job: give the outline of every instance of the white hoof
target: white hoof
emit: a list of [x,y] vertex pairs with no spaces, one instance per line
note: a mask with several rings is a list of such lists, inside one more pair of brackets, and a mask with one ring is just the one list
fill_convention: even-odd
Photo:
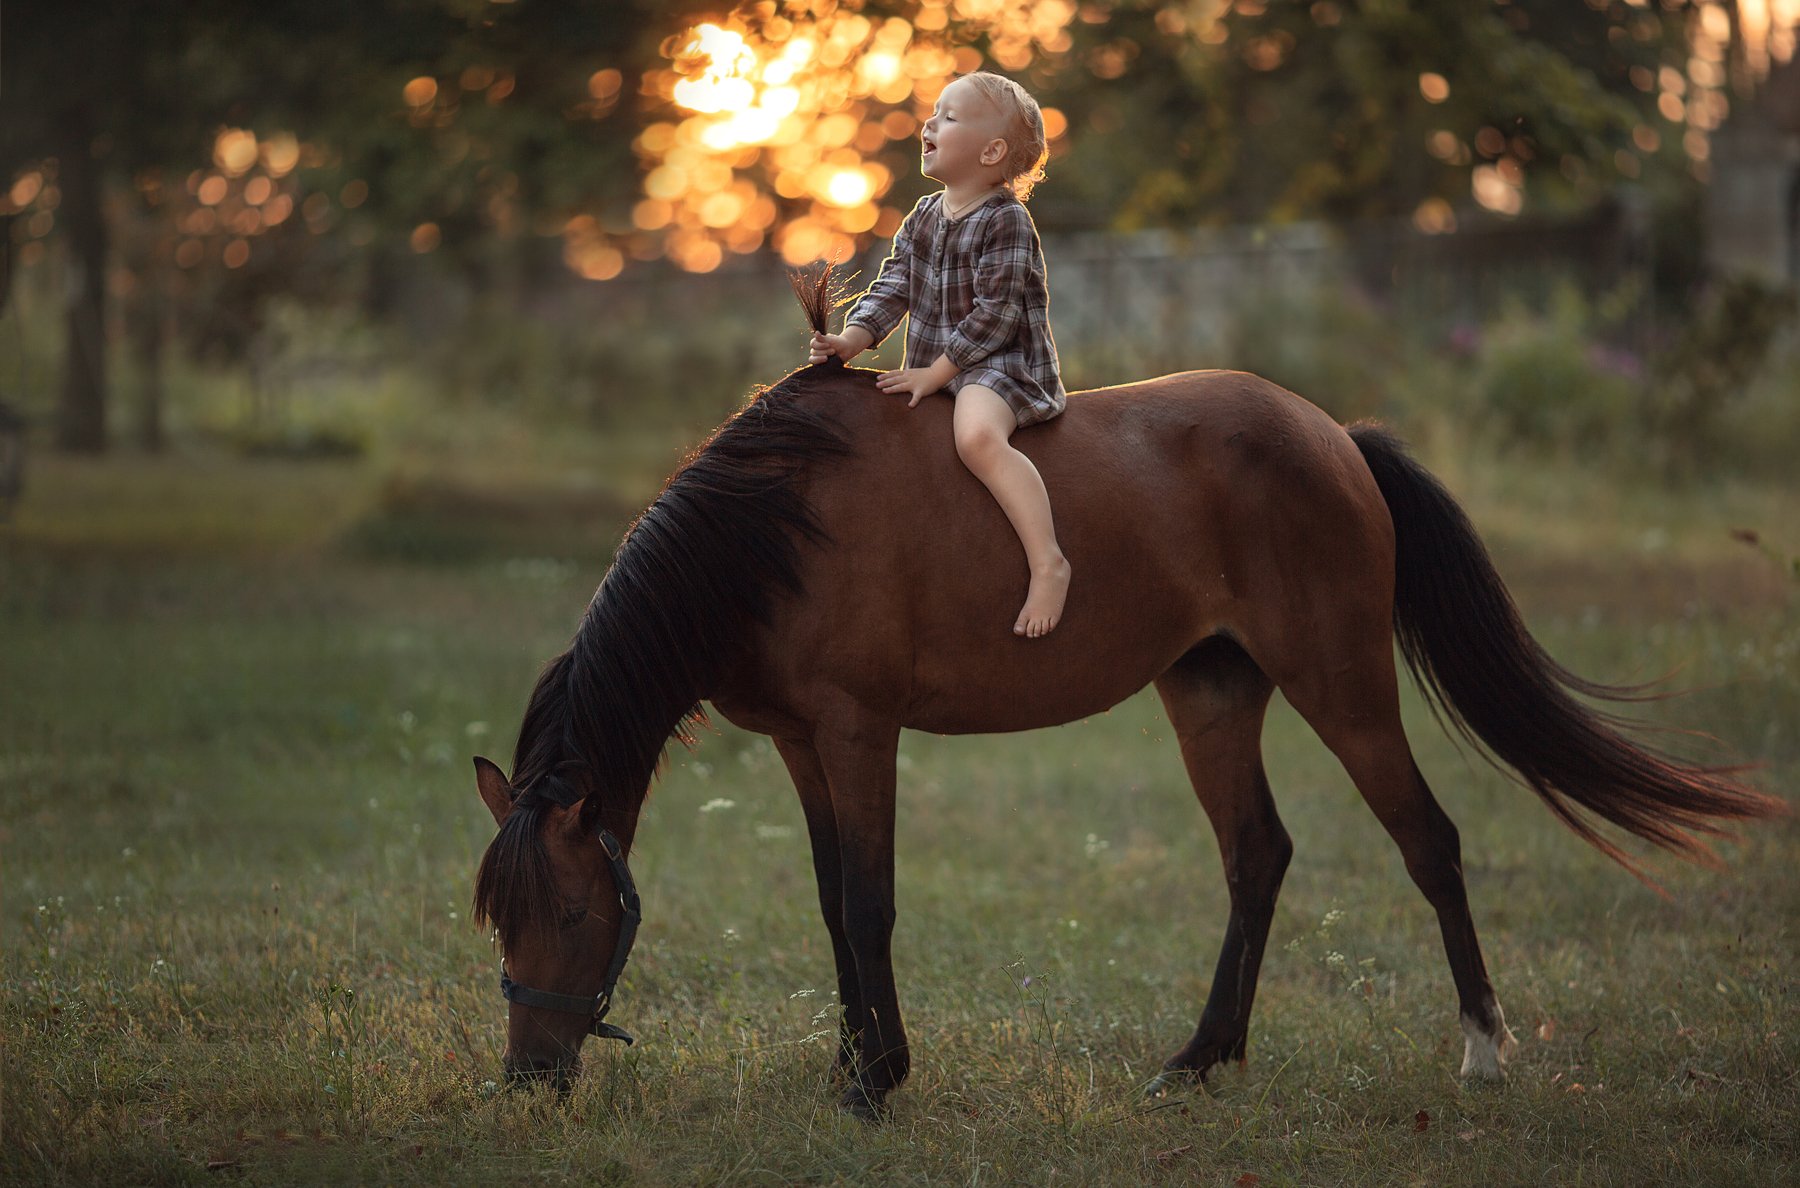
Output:
[[1506,1079],[1505,1064],[1517,1047],[1517,1041],[1506,1025],[1502,1011],[1496,1002],[1492,1007],[1494,1022],[1492,1031],[1483,1028],[1477,1021],[1466,1015],[1460,1017],[1460,1024],[1465,1036],[1465,1053],[1460,1075],[1465,1078],[1473,1076],[1490,1081],[1502,1081]]

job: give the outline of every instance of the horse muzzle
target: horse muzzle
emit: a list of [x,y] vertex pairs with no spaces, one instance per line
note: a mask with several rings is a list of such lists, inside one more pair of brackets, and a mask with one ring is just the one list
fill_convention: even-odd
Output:
[[513,1090],[541,1087],[553,1088],[558,1094],[567,1095],[582,1064],[578,1053],[569,1051],[560,1056],[548,1057],[519,1056],[509,1051],[502,1059],[506,1088]]

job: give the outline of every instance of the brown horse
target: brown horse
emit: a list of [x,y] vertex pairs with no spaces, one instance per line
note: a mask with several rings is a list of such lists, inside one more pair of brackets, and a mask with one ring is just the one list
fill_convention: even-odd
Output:
[[[1020,639],[1009,630],[1028,577],[1013,529],[952,448],[950,400],[929,400],[914,410],[876,391],[873,374],[832,363],[801,369],[759,395],[689,459],[625,536],[568,649],[546,665],[525,711],[511,777],[477,759],[479,792],[500,826],[477,875],[475,913],[498,928],[509,974],[508,1078],[567,1081],[587,1033],[624,1035],[601,1021],[636,923],[636,899],[624,861],[660,754],[711,703],[729,722],[772,737],[801,798],[843,1006],[837,1061],[846,1110],[874,1117],[910,1067],[893,970],[895,758],[901,728],[947,733],[1015,731],[1080,720],[1155,682],[1225,862],[1231,910],[1213,983],[1193,1037],[1167,1060],[1163,1083],[1241,1056],[1277,892],[1293,849],[1267,785],[1259,747],[1265,708],[1276,687],[1338,756],[1440,920],[1466,1041],[1462,1073],[1498,1077],[1513,1042],[1484,965],[1464,889],[1458,835],[1416,767],[1401,723],[1394,642],[1443,717],[1513,770],[1575,832],[1629,866],[1629,861],[1597,828],[1603,821],[1685,856],[1705,859],[1718,819],[1773,816],[1782,805],[1730,777],[1642,747],[1572,693],[1628,699],[1635,691],[1588,683],[1555,664],[1528,634],[1471,526],[1451,496],[1382,428],[1344,427],[1301,398],[1247,373],[1198,371],[1074,395],[1064,416],[1014,438],[1042,471],[1076,576],[1062,623],[1045,639]],[[812,324],[824,325],[823,301],[809,301]]]

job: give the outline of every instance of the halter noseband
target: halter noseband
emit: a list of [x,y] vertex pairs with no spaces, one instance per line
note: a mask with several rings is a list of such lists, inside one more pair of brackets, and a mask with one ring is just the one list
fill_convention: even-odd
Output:
[[590,1017],[589,1034],[633,1044],[635,1039],[627,1032],[603,1020],[611,1005],[617,981],[627,961],[641,918],[641,902],[619,842],[610,832],[603,829],[598,834],[598,839],[607,857],[622,911],[621,926],[604,982],[598,994],[591,998],[547,992],[522,985],[512,980],[507,973],[503,958],[500,982],[501,993],[509,1001],[526,1007],[560,1011]]

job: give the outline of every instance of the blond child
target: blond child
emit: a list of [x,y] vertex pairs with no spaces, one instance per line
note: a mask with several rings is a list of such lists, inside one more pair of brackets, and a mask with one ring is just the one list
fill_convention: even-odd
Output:
[[1048,153],[1039,105],[1016,83],[988,72],[961,76],[945,88],[921,135],[921,172],[944,187],[920,200],[903,222],[874,283],[850,313],[842,335],[813,334],[809,359],[816,364],[835,355],[846,362],[892,332],[903,316],[909,318],[903,368],[882,373],[877,382],[883,392],[909,395],[909,407],[941,390],[954,396],[954,436],[959,457],[995,497],[1023,543],[1031,573],[1027,598],[1012,627],[1015,634],[1036,639],[1055,628],[1063,609],[1072,571],[1056,540],[1048,494],[1038,470],[1008,439],[1017,428],[1049,420],[1064,410],[1066,398],[1048,322],[1046,268],[1034,224],[1024,206]]

